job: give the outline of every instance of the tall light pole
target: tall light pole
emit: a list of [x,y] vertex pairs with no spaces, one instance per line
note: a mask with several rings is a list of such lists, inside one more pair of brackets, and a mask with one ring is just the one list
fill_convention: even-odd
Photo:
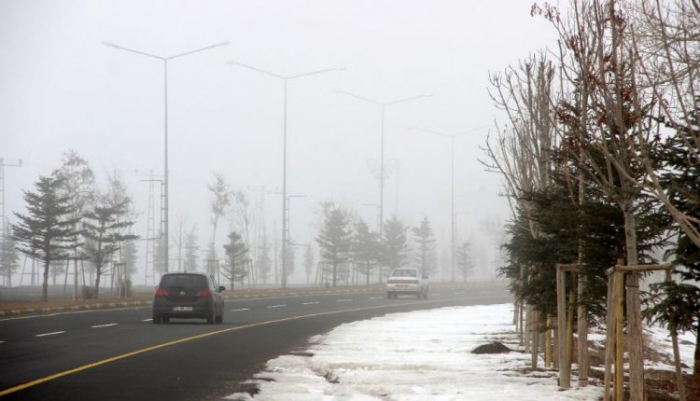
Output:
[[141,51],[123,47],[114,43],[102,41],[104,45],[136,54],[160,60],[163,62],[164,72],[164,157],[163,190],[163,218],[162,222],[163,226],[164,246],[164,272],[168,272],[169,258],[169,183],[168,160],[168,61],[218,47],[229,45],[228,41],[219,43],[170,56],[162,56]]
[[436,131],[419,128],[410,128],[414,130],[434,134],[450,139],[451,167],[451,242],[451,281],[455,283],[455,261],[456,237],[455,233],[456,229],[455,222],[455,213],[454,190],[454,142],[456,138],[476,130],[474,129],[454,134],[448,134]]
[[235,61],[227,62],[232,65],[236,65],[279,79],[283,81],[284,94],[283,129],[283,167],[282,190],[282,247],[281,251],[282,255],[282,278],[281,283],[283,288],[287,288],[287,278],[286,274],[288,237],[288,207],[287,184],[287,120],[288,110],[287,106],[288,92],[287,88],[288,81],[313,75],[340,70],[344,70],[344,68],[330,68],[293,75],[285,76]]
[[342,90],[336,90],[335,92],[347,95],[381,107],[381,134],[380,157],[380,170],[379,174],[380,184],[379,220],[379,232],[380,240],[383,236],[384,206],[384,192],[385,170],[384,152],[385,144],[385,108],[388,106],[406,102],[426,97],[434,96],[431,94],[426,94],[385,102],[380,102]]

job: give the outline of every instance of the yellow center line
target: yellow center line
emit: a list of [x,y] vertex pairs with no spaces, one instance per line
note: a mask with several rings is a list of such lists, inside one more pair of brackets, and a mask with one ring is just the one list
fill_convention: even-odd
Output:
[[[140,349],[120,355],[102,360],[31,381],[0,391],[0,397],[13,393],[73,374],[101,366],[113,362],[183,343],[225,333],[290,321],[345,313],[381,309],[414,304],[417,302],[410,302],[377,306],[316,313],[254,323],[205,333],[160,344]],[[424,301],[420,304],[440,302],[438,301]]]

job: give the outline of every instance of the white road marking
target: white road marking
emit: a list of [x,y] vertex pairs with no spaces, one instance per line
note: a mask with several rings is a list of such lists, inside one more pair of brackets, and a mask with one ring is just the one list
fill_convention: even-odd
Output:
[[118,323],[109,323],[111,324],[107,324],[91,326],[91,328],[102,328],[114,326],[118,325]]
[[5,341],[0,341],[0,345],[1,344],[5,343]]
[[350,299],[340,299],[336,300],[336,302],[351,302],[354,300]]
[[234,309],[230,310],[232,312],[237,312],[248,311],[251,309],[247,308],[242,308],[238,309]]
[[35,337],[43,337],[48,336],[57,335],[65,333],[65,331],[57,331],[59,332],[55,332],[39,334],[35,335]]
[[321,302],[306,302],[302,303],[302,305],[311,305],[318,304]]
[[384,299],[384,297],[371,297],[368,299],[373,300],[380,299]]
[[154,319],[151,318],[142,320],[144,322],[149,322],[153,320]]
[[466,292],[458,292],[454,293],[454,295],[465,295],[469,293]]
[[272,306],[268,306],[267,309],[278,308],[282,307],[286,307],[288,305],[274,305]]

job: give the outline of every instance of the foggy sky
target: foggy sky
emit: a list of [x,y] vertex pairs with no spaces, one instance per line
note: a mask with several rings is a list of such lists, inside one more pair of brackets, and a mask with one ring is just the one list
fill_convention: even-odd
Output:
[[[202,250],[210,237],[208,184],[214,172],[224,174],[234,189],[248,190],[254,203],[263,198],[269,239],[280,235],[282,163],[283,81],[226,62],[233,60],[285,76],[334,67],[346,69],[292,80],[288,84],[288,193],[306,195],[291,200],[291,237],[295,243],[310,243],[316,234],[318,202],[333,201],[357,212],[374,228],[376,207],[363,205],[379,202],[379,183],[369,166],[377,164],[380,157],[381,107],[333,91],[344,90],[382,103],[429,93],[435,96],[386,107],[385,161],[395,167],[385,186],[385,218],[396,212],[407,224],[416,225],[428,215],[439,242],[438,254],[450,244],[450,139],[408,129],[415,127],[452,134],[471,131],[455,141],[455,192],[457,223],[461,240],[482,238],[477,226],[482,219],[509,219],[506,201],[498,197],[500,177],[485,172],[477,159],[495,120],[503,119],[487,96],[488,72],[500,71],[539,50],[554,46],[554,32],[542,18],[530,17],[531,0],[305,0],[213,1],[52,1],[0,0],[0,155],[7,164],[23,160],[22,168],[5,167],[5,215],[14,222],[12,212],[26,213],[21,190],[33,190],[33,182],[60,166],[61,153],[73,148],[89,162],[104,189],[106,173],[119,170],[141,216],[133,231],[145,237],[148,186],[136,172],[163,175],[163,62],[102,45],[103,41],[166,57],[224,41],[231,44],[178,59],[168,63],[170,207],[171,238],[182,215],[187,227],[196,224]],[[217,236],[225,239],[227,222]]]

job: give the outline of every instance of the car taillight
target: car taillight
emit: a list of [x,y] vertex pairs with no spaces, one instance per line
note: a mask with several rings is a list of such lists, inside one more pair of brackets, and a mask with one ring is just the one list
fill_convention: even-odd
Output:
[[156,297],[166,297],[170,295],[169,292],[161,288],[157,288],[154,295]]
[[200,297],[204,298],[208,298],[212,296],[212,292],[209,288],[202,290],[197,293],[197,296]]

